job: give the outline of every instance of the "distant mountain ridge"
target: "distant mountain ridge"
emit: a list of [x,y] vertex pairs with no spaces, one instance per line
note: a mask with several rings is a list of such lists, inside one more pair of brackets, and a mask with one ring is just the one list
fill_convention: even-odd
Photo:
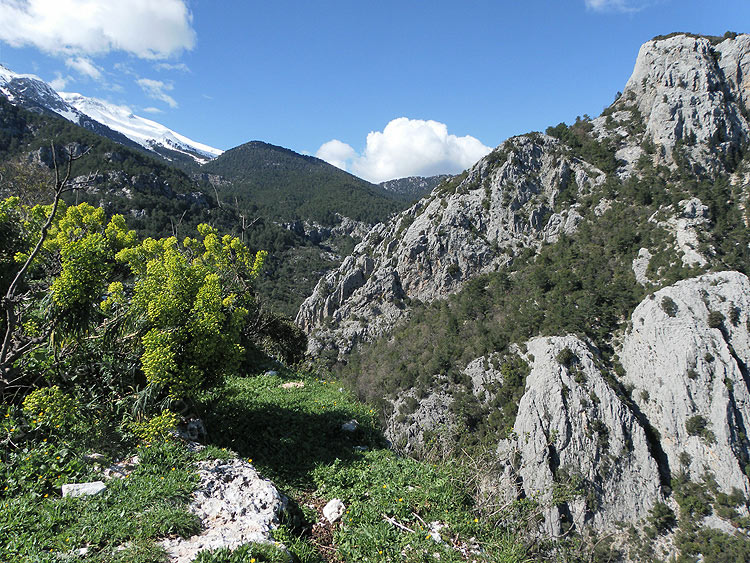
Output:
[[99,99],[87,97],[77,93],[59,92],[62,99],[82,113],[120,133],[144,147],[148,149],[157,151],[162,148],[182,153],[193,158],[199,163],[204,163],[222,154],[222,150],[198,142],[178,133],[155,121],[138,116],[132,113],[128,107],[111,104]]
[[35,75],[16,73],[0,64],[0,94],[4,95],[10,102],[37,113],[51,113],[56,114],[79,126],[126,146],[148,150],[169,161],[185,159],[200,164],[218,156],[223,151],[192,140],[154,121],[133,115],[127,107],[114,105],[100,100],[73,93],[59,93],[48,84]]
[[252,141],[229,150],[201,167],[201,172],[218,175],[230,181],[217,187],[219,197],[231,203],[236,199],[240,205],[250,205],[279,220],[287,221],[305,218],[326,225],[337,224],[340,219],[337,215],[372,224],[385,220],[391,213],[404,208],[402,197],[350,174],[315,157],[299,154],[289,149],[259,141]]

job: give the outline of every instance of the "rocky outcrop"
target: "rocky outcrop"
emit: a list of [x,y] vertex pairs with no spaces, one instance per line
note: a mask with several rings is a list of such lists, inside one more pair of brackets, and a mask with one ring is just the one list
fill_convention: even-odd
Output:
[[395,449],[402,453],[410,455],[421,455],[428,441],[428,435],[432,434],[444,440],[437,446],[448,446],[453,432],[456,426],[456,418],[450,409],[453,403],[452,388],[446,384],[435,384],[426,396],[419,396],[414,389],[403,392],[392,402],[393,413],[387,420],[384,431],[386,437]]
[[[627,399],[618,388],[615,375],[607,373],[596,349],[573,336],[537,338],[528,342],[526,358],[531,367],[513,428],[514,438],[501,441],[497,450],[501,459],[519,459],[518,465],[508,469],[516,475],[517,494],[535,496],[546,506],[545,533],[556,535],[572,524],[579,530],[587,524],[599,529],[612,528],[615,522],[636,522],[646,517],[655,503],[665,501],[671,479],[678,474],[697,483],[711,475],[722,493],[750,496],[750,444],[746,435],[750,417],[750,379],[747,366],[750,361],[750,280],[738,272],[721,272],[681,281],[648,297],[633,311],[632,325],[623,338],[619,359],[625,371],[619,382],[630,391]],[[566,485],[582,493],[563,503],[553,501]],[[730,525],[717,516],[703,523],[721,529]]]
[[299,236],[308,240],[313,244],[319,244],[333,237],[345,236],[349,236],[359,241],[365,237],[372,227],[372,225],[336,214],[336,224],[333,226],[327,226],[314,222],[298,220],[287,223],[283,223],[281,226]]
[[748,330],[750,307],[750,281],[742,273],[722,272],[685,280],[657,292],[638,306],[632,316],[632,326],[624,338],[620,358],[626,373],[623,382],[633,387],[632,397],[638,408],[660,435],[662,447],[671,472],[685,471],[691,479],[698,481],[706,471],[713,474],[720,489],[728,494],[736,487],[747,497],[750,492],[750,483],[747,476],[750,447],[746,431],[750,422],[750,376],[747,365],[750,360],[750,337]]
[[556,239],[560,234],[573,232],[582,218],[574,208],[554,213],[563,190],[588,191],[605,177],[594,167],[567,155],[558,141],[548,136],[534,134],[508,140],[464,174],[441,185],[432,194],[386,224],[377,225],[338,269],[325,276],[299,310],[297,322],[311,334],[309,351],[316,355],[329,348],[346,354],[357,341],[370,340],[388,330],[407,313],[409,300],[431,301],[459,290],[466,281],[479,274],[496,270],[522,249]]
[[689,158],[692,167],[712,172],[724,171],[726,158],[737,151],[750,136],[750,102],[750,35],[741,35],[718,42],[713,38],[676,34],[646,42],[640,49],[633,72],[621,96],[606,115],[594,120],[596,135],[616,138],[619,144],[617,156],[625,164],[619,173],[625,176],[632,174],[634,165],[643,154],[642,141],[647,140],[660,149],[655,158],[663,157],[666,164],[675,165],[673,151],[678,143]]
[[271,531],[278,527],[281,514],[286,508],[287,501],[270,481],[262,478],[250,464],[241,459],[208,461],[198,463],[199,484],[189,509],[201,519],[202,533],[189,538],[172,538],[161,541],[172,563],[186,563],[193,560],[199,551],[226,548],[232,549],[247,543],[273,543]]
[[[513,451],[521,461],[516,469],[519,494],[537,497],[546,508],[544,527],[547,533],[556,536],[572,524],[580,531],[585,524],[604,529],[619,521],[633,522],[646,516],[650,508],[663,498],[659,465],[652,453],[646,431],[634,413],[625,405],[605,379],[597,351],[575,336],[531,339],[527,344],[530,372],[526,380],[526,390],[520,402],[514,429],[515,438],[501,441],[498,450],[501,457],[510,458]],[[561,499],[566,491],[575,493],[573,498],[554,503],[553,498]]]

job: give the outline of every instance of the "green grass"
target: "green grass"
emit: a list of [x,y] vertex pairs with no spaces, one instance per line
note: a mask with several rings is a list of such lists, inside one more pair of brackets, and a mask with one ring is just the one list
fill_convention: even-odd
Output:
[[[248,459],[279,486],[288,489],[310,489],[313,485],[312,471],[319,465],[332,463],[336,460],[352,460],[356,458],[355,446],[384,447],[384,442],[376,426],[376,413],[373,409],[359,402],[333,380],[286,372],[285,375],[260,375],[244,378],[230,378],[220,387],[206,394],[201,401],[210,440],[217,446],[229,448],[243,458]],[[349,434],[341,430],[341,424],[355,418],[361,425],[356,432]],[[303,382],[305,387],[284,389],[280,385],[294,381]]]
[[[141,463],[128,478],[108,480],[106,491],[94,496],[61,498],[57,487],[43,494],[37,489],[20,489],[19,494],[4,497],[0,504],[0,560],[9,562],[57,561],[57,555],[88,547],[88,554],[81,560],[90,561],[126,560],[131,561],[161,561],[163,554],[151,540],[169,535],[189,536],[199,531],[199,521],[185,508],[198,479],[193,462],[200,458],[216,456],[219,452],[212,448],[199,456],[188,452],[183,446],[175,443],[162,443],[138,448]],[[50,470],[39,467],[29,473],[28,465],[9,463],[14,466],[6,470],[6,475],[48,482],[53,476],[37,473]],[[96,478],[92,469],[55,477],[58,481],[73,482],[86,478]],[[124,545],[129,547],[115,557],[115,548]],[[53,474],[61,469],[54,467]]]
[[[524,562],[527,549],[509,530],[490,521],[478,511],[465,483],[468,478],[459,462],[432,464],[399,457],[389,450],[377,426],[375,409],[358,401],[334,380],[283,370],[278,374],[228,378],[221,386],[203,393],[196,406],[204,415],[211,447],[195,455],[176,442],[141,444],[118,456],[138,454],[142,461],[128,478],[108,480],[106,492],[91,497],[60,498],[61,484],[98,479],[98,472],[82,455],[91,452],[90,446],[52,434],[26,434],[24,446],[3,453],[1,470],[6,489],[0,492],[0,560],[7,563],[58,561],[60,555],[77,553],[81,547],[89,551],[77,561],[163,563],[165,554],[156,541],[163,536],[189,536],[199,531],[199,522],[186,508],[197,481],[196,460],[237,455],[251,462],[290,498],[290,508],[274,537],[303,563],[324,562],[323,550],[341,561],[459,561],[466,560],[454,546],[481,547],[481,555],[471,556],[476,561]],[[273,546],[247,545],[233,551],[225,549],[200,554],[201,563],[286,562],[287,554]],[[332,545],[321,544],[311,531],[320,515],[307,504],[322,505],[333,497],[342,498],[348,510],[342,522],[332,526]],[[444,524],[439,542],[429,535],[429,522]],[[353,434],[342,431],[341,424],[355,418],[360,426]],[[10,414],[0,426],[4,433],[19,425]],[[281,387],[290,381],[304,386]]]
[[[312,545],[308,534],[315,517],[307,508],[298,509],[311,496],[326,501],[335,497],[343,500],[349,509],[342,522],[335,527],[333,540],[337,555],[343,561],[433,561],[460,561],[465,559],[451,546],[475,543],[484,551],[477,561],[524,562],[527,546],[506,529],[495,525],[477,512],[466,484],[469,479],[458,462],[433,464],[400,457],[387,449],[377,426],[375,410],[357,400],[335,380],[305,374],[283,371],[279,374],[228,379],[223,386],[205,395],[201,401],[209,431],[213,428],[222,430],[209,438],[217,445],[232,449],[258,467],[263,475],[271,478],[291,499],[297,513],[275,536],[303,561],[321,561],[320,554]],[[427,526],[435,520],[444,524],[441,544],[428,536]],[[360,423],[359,429],[351,434],[341,431],[341,425],[352,418]],[[305,387],[282,388],[282,383],[303,382]]]

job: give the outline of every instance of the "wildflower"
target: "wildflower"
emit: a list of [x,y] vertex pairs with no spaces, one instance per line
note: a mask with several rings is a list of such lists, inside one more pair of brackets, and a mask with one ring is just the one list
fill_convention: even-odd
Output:
[[476,524],[478,522],[478,518],[475,518],[474,521]]
[[387,488],[387,484],[383,484],[383,488],[386,489]]
[[403,498],[399,498],[398,501],[401,502],[403,501]]

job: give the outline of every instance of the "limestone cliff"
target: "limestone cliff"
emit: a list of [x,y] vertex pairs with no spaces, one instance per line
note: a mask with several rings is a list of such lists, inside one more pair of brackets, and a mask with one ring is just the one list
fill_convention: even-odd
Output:
[[581,219],[574,206],[555,212],[560,194],[567,190],[576,192],[590,190],[603,180],[603,174],[593,166],[567,155],[560,141],[545,135],[534,134],[509,139],[464,174],[439,186],[433,193],[387,223],[377,225],[339,268],[320,280],[311,296],[302,304],[296,322],[311,333],[310,351],[317,355],[328,348],[346,354],[356,342],[374,338],[384,333],[406,314],[409,300],[430,301],[460,289],[465,281],[479,274],[498,269],[523,249],[556,239],[563,232],[572,233]]

